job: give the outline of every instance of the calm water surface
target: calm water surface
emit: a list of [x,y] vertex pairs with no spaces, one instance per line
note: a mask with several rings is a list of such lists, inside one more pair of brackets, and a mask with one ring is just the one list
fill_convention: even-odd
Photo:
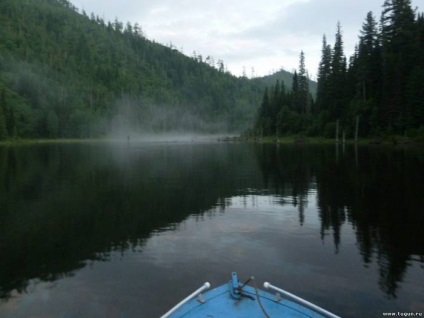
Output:
[[424,313],[424,150],[419,148],[371,147],[289,146],[190,142],[175,143],[71,144],[38,145],[0,148],[0,317],[158,317],[207,280],[215,287],[228,280],[231,271],[237,271],[242,280],[254,275],[258,283],[269,281],[344,317],[383,317],[383,312],[408,312]]

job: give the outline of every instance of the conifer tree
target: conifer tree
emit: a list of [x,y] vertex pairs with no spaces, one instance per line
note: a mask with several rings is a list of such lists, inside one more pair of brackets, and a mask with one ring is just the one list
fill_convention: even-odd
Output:
[[7,134],[9,138],[16,138],[17,136],[17,130],[15,113],[13,107],[6,102],[6,99],[4,89],[0,98],[3,103],[1,102],[4,106],[3,108],[5,115],[6,124],[7,130]]
[[336,32],[334,48],[332,54],[331,67],[331,71],[328,88],[330,96],[330,116],[331,120],[335,120],[340,119],[343,112],[343,109],[346,105],[346,86],[346,59],[344,53],[342,34],[340,22],[337,25],[337,32]]
[[298,83],[298,95],[299,111],[304,114],[309,113],[310,111],[309,92],[309,88],[308,81],[309,81],[305,65],[305,58],[304,53],[305,52],[301,51],[300,56],[299,66]]
[[327,42],[325,34],[322,41],[321,60],[319,66],[317,79],[318,81],[316,104],[317,111],[322,111],[328,109],[330,102],[330,83],[331,69],[332,51],[331,46]]
[[373,12],[368,12],[366,19],[360,31],[360,40],[358,50],[358,58],[359,70],[358,68],[360,95],[364,101],[368,100],[377,94],[378,89],[378,82],[381,77],[381,66],[380,62],[381,58],[380,54],[378,34],[377,23],[372,13]]
[[46,120],[46,126],[48,137],[54,138],[58,136],[59,127],[58,118],[54,110],[50,110],[47,115]]
[[414,64],[410,72],[405,94],[405,103],[409,114],[410,112],[410,119],[408,122],[408,128],[419,131],[424,135],[424,13],[418,15],[415,24],[415,38],[414,42],[416,43],[415,51]]
[[256,120],[255,129],[258,135],[263,136],[271,135],[270,134],[271,121],[270,118],[270,101],[268,92],[268,88],[265,88],[265,89],[261,105],[259,109],[259,112]]
[[298,112],[300,111],[299,94],[299,81],[297,71],[295,70],[293,74],[292,84],[291,99],[291,110]]
[[3,88],[1,93],[0,100],[0,140],[4,140],[8,137],[6,120],[5,111],[6,106],[5,93],[4,88]]
[[293,133],[302,132],[334,136],[337,120],[351,137],[355,136],[358,128],[362,136],[381,133],[396,134],[424,134],[424,14],[415,14],[410,0],[385,0],[379,28],[372,11],[368,13],[360,31],[359,42],[347,66],[340,23],[338,23],[333,49],[327,42],[325,34],[322,43],[321,60],[319,64],[318,75],[317,100],[314,106],[314,122],[312,122],[304,99],[305,83],[304,53],[300,54],[299,70],[294,72],[291,92],[284,94],[284,88],[280,89],[280,99],[276,124],[277,132]]
[[410,71],[414,65],[414,59],[416,50],[415,45],[414,31],[415,25],[414,21],[415,17],[410,0],[386,0],[383,6],[383,10],[381,18],[382,58],[384,63],[382,81],[382,91],[383,123],[386,129],[390,132],[402,133],[407,128],[409,119],[411,116],[410,110],[406,109],[405,97],[405,93]]

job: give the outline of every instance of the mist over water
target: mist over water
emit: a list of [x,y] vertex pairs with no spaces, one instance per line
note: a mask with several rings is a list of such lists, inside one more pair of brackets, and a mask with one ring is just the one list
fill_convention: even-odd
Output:
[[[20,61],[0,55],[0,70],[11,85],[12,91],[17,92],[17,97],[7,90],[6,94],[15,112],[17,130],[20,137],[57,138],[83,138],[104,137],[112,139],[125,139],[129,136],[162,135],[166,134],[170,136],[176,135],[205,134],[220,135],[229,133],[238,134],[251,125],[247,119],[242,124],[233,122],[240,119],[239,113],[230,114],[231,110],[214,109],[220,105],[211,106],[206,102],[180,102],[177,96],[170,103],[165,102],[161,103],[155,102],[155,98],[138,95],[131,96],[123,94],[120,98],[113,94],[107,94],[101,97],[85,89],[82,95],[80,86],[69,85],[49,69],[39,65]],[[71,77],[70,82],[74,83],[78,80]]]
[[[217,118],[214,120],[206,120],[200,114],[196,114],[186,106],[154,105],[144,101],[131,98],[123,98],[115,103],[115,114],[110,121],[107,136],[108,139],[117,140],[148,142],[183,141],[193,141],[201,139],[218,137],[229,133],[228,124],[226,118]],[[240,132],[229,132],[233,134],[237,134]]]
[[140,133],[128,132],[128,134],[123,134],[111,135],[107,138],[113,142],[124,143],[128,143],[128,145],[135,145],[141,143],[162,143],[166,144],[179,143],[201,143],[208,142],[206,143],[214,142],[218,141],[222,135],[211,135],[191,133],[172,132],[164,133]]

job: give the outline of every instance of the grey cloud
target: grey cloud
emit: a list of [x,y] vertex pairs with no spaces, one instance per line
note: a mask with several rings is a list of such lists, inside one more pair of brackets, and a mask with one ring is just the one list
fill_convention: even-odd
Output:
[[[326,34],[329,42],[333,44],[337,21],[341,22],[347,56],[351,53],[358,39],[359,31],[368,11],[373,11],[375,16],[379,18],[384,0],[266,0],[262,1],[244,0],[218,0],[210,2],[194,0],[123,0],[106,2],[102,0],[75,0],[74,3],[77,7],[85,9],[87,13],[93,12],[112,21],[115,17],[124,22],[139,23],[149,39],[166,44],[171,42],[178,48],[183,47],[186,54],[190,55],[194,51],[205,56],[211,55],[216,59],[223,59],[225,63],[251,65],[255,59],[261,63],[269,57],[269,61],[273,63],[281,57],[281,65],[270,65],[269,69],[283,67],[287,69],[294,69],[298,65],[284,65],[285,62],[297,60],[300,50],[305,50],[307,61],[315,61],[312,67],[314,72],[320,56],[322,34]],[[423,0],[412,0],[413,6]]]

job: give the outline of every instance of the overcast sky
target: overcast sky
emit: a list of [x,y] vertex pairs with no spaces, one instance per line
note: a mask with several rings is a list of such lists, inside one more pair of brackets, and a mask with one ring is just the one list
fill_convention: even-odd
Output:
[[[384,0],[219,0],[212,1],[198,0],[125,0],[115,1],[93,0],[69,0],[79,9],[99,16],[108,21],[114,21],[116,17],[121,22],[139,23],[148,39],[165,44],[171,44],[191,57],[194,51],[204,57],[211,56],[217,61],[222,59],[230,72],[236,75],[241,75],[244,67],[247,75],[251,76],[253,67],[255,76],[266,75],[283,68],[289,72],[298,68],[300,51],[304,50],[307,69],[313,79],[316,75],[319,61],[321,56],[322,37],[325,33],[328,41],[332,46],[338,20],[341,23],[346,56],[349,57],[358,41],[359,31],[368,11],[372,11],[375,17],[379,20]],[[422,11],[422,0],[412,0],[412,5]]]

